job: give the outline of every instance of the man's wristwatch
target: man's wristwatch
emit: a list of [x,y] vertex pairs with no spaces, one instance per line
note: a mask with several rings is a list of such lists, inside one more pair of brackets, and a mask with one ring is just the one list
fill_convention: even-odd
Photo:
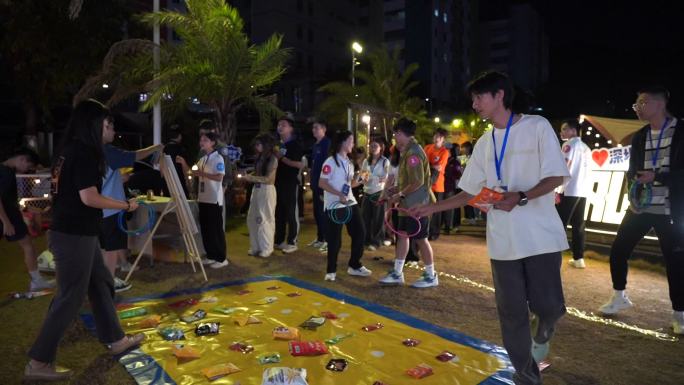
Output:
[[524,192],[520,191],[519,194],[520,198],[517,204],[520,206],[525,206],[528,202],[528,198]]

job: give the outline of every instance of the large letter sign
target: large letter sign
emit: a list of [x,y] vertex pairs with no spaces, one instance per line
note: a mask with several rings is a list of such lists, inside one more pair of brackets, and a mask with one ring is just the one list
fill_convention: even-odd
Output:
[[587,183],[591,184],[592,188],[587,198],[587,204],[585,212],[585,217],[588,221],[601,223],[614,224],[620,224],[629,204],[624,181],[629,164],[631,146],[627,147],[603,148],[593,150],[589,165],[590,170]]

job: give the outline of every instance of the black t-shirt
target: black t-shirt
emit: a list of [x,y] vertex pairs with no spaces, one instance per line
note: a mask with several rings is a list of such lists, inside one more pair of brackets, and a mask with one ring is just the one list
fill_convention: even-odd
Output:
[[18,204],[18,196],[15,170],[0,163],[0,197],[3,206],[9,218],[21,218],[21,215]]
[[103,214],[101,209],[94,208],[84,205],[78,191],[95,186],[100,193],[103,176],[95,160],[97,156],[92,151],[76,144],[71,144],[65,148],[62,154],[57,160],[52,172],[52,186],[53,208],[51,230],[77,235],[90,235],[95,236],[99,235]]
[[[277,186],[290,185],[294,185],[298,184],[298,180],[299,168],[289,166],[284,164],[284,162],[278,162],[275,184]],[[294,135],[288,142],[280,144],[280,152],[284,157],[297,162],[301,162],[304,155],[304,151]]]

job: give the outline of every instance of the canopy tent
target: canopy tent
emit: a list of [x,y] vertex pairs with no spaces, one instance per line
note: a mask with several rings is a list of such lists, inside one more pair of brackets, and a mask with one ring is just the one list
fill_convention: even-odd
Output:
[[580,122],[582,118],[587,121],[601,133],[605,137],[615,142],[624,145],[630,144],[632,134],[648,123],[634,119],[619,119],[595,116],[587,115],[580,115]]

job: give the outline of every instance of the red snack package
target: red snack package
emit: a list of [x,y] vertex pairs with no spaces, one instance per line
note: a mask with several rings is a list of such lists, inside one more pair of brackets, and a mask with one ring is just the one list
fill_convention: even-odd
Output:
[[403,340],[402,342],[405,346],[410,347],[414,347],[420,344],[421,341],[416,339],[410,338]]
[[488,212],[491,208],[495,202],[503,200],[504,196],[503,193],[498,192],[488,188],[484,187],[477,195],[467,202],[469,205],[478,209],[484,212]]
[[326,345],[322,342],[318,341],[290,341],[288,344],[290,352],[292,356],[313,356],[325,354],[328,354],[328,350]]
[[299,292],[295,292],[287,294],[288,297],[297,297],[303,295]]
[[428,376],[433,374],[433,370],[432,369],[429,365],[425,364],[421,364],[417,366],[406,371],[406,374],[412,377],[417,379],[421,379]]
[[321,316],[327,319],[331,320],[338,319],[338,318],[334,313],[327,311],[323,311],[322,313],[321,311]]
[[279,286],[270,286],[272,287],[268,287],[267,290],[276,290],[280,288]]
[[253,292],[249,290],[244,289],[246,290],[241,290],[236,293],[241,296],[244,295],[251,293]]
[[363,331],[367,331],[368,332],[380,329],[384,327],[384,325],[380,323],[375,323],[377,324],[367,325],[363,327],[362,328]]
[[192,306],[196,305],[199,301],[197,299],[193,298],[188,298],[183,300],[182,300],[169,304],[168,306],[172,308],[183,308]]

